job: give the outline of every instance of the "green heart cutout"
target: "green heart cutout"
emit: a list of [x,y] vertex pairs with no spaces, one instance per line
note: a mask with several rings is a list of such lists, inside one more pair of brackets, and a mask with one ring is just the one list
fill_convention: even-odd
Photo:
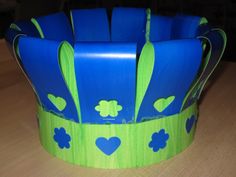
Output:
[[62,97],[57,97],[52,94],[48,94],[47,96],[48,98],[54,105],[59,111],[61,111],[65,109],[67,103],[66,102]]
[[170,96],[166,98],[161,98],[156,100],[154,103],[154,105],[153,105],[155,109],[159,112],[162,112],[163,111],[174,101],[175,97],[176,96]]

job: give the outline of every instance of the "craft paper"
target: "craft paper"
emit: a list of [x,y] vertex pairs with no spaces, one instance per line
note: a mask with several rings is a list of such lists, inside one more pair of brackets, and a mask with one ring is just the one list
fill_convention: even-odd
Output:
[[[151,79],[148,87],[139,109],[137,118],[137,122],[140,122],[144,120],[152,119],[155,117],[161,117],[169,115],[178,113],[180,111],[182,104],[184,98],[196,76],[201,62],[202,51],[201,42],[197,39],[186,39],[184,40],[176,40],[163,42],[159,42],[153,43],[155,54],[154,64]],[[162,104],[167,104],[165,100],[170,96],[174,96],[175,98],[172,103],[161,112],[155,109],[155,102],[159,99],[163,99],[164,103]]]
[[136,75],[136,45],[133,43],[77,43],[75,46],[75,68],[77,83],[77,88],[79,88],[79,96],[80,100],[81,114],[84,123],[115,123],[113,124],[122,123],[128,123],[132,122],[134,117],[135,97]]
[[98,8],[96,9],[86,9],[72,10],[71,13],[71,19],[73,26],[74,33],[75,39],[76,42],[83,41],[91,41],[95,42],[102,41],[110,41],[110,35],[108,18],[107,16],[106,9],[102,8]]
[[198,117],[198,102],[205,84],[219,62],[226,46],[226,34],[221,30],[212,28],[204,17],[183,15],[169,16],[163,16],[151,14],[151,10],[142,8],[127,8],[119,7],[113,9],[110,23],[106,9],[102,8],[96,9],[75,9],[70,11],[70,19],[62,12],[39,17],[35,17],[29,20],[12,23],[6,34],[6,38],[12,49],[15,57],[29,81],[37,98],[37,117],[39,122],[40,140],[43,147],[51,154],[68,162],[88,167],[105,168],[119,168],[140,167],[160,162],[177,154],[189,146],[193,140]]
[[173,18],[171,17],[156,15],[152,15],[151,17],[150,34],[150,41],[155,41],[155,42],[159,41],[170,40],[171,38],[172,24]]
[[186,96],[182,106],[182,110],[186,108],[194,102],[195,102],[199,99],[203,89],[207,81],[219,62],[225,49],[226,43],[226,35],[223,30],[217,29],[213,29],[200,36],[199,35],[199,39],[204,40],[208,43],[209,47],[209,51],[205,59],[203,70],[201,71],[200,75],[195,82]]
[[[63,78],[60,68],[58,60],[58,51],[60,46],[60,42],[55,41],[51,41],[44,39],[39,39],[27,37],[20,37],[19,42],[19,49],[22,63],[27,74],[32,84],[33,85],[42,105],[46,110],[51,111],[63,117],[74,121],[79,122],[78,116],[75,104]],[[58,109],[62,103],[63,105],[65,100],[67,106],[62,110]],[[54,99],[53,100],[48,97],[48,94],[53,95]],[[64,99],[63,103],[60,101]]]
[[74,42],[73,35],[70,23],[68,19],[64,13],[63,12],[59,12],[59,13],[52,14],[47,16],[43,16],[31,19],[32,22],[38,30],[40,34],[41,38],[43,38],[51,40],[61,41],[65,40],[69,42],[72,46]]
[[198,27],[201,21],[201,17],[195,16],[177,15],[173,18],[172,30],[171,38],[174,39],[193,38],[196,37]]
[[140,8],[114,8],[112,13],[111,32],[111,40],[117,42],[133,42],[137,43],[137,52],[140,53],[145,42],[145,37],[146,17],[146,9]]

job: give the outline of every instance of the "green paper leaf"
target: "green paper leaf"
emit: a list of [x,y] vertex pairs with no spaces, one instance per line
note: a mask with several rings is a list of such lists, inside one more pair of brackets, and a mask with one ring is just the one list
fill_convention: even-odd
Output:
[[61,69],[61,71],[68,88],[69,89],[75,103],[76,108],[78,113],[79,121],[81,123],[82,123],[80,107],[79,96],[79,92],[77,88],[75,72],[74,65],[74,50],[73,48],[68,42],[64,41],[61,45],[59,51],[59,61]]
[[153,105],[155,109],[159,112],[162,112],[163,111],[174,101],[175,97],[176,96],[172,96],[165,98],[161,98],[155,101],[154,105]]
[[154,65],[154,56],[155,58],[154,48],[152,44],[153,43],[147,42],[144,46],[141,53],[138,64],[137,75],[137,84],[136,93],[135,112],[135,123],[136,121],[140,107],[147,90],[152,76]]
[[62,97],[57,97],[52,94],[48,94],[47,96],[48,98],[54,105],[59,111],[61,111],[65,109],[67,103],[66,102]]
[[208,20],[204,17],[203,16],[200,20],[199,25],[204,25],[208,23]]
[[10,27],[8,27],[17,31],[21,31],[20,27],[19,27],[14,23],[10,24]]
[[39,24],[35,18],[31,18],[31,21],[35,26],[39,33],[41,38],[45,38],[42,30]]

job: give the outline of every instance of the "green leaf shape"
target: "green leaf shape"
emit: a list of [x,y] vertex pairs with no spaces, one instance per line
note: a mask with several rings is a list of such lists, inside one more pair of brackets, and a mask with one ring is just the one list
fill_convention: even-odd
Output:
[[109,116],[114,117],[118,116],[118,112],[122,110],[122,106],[117,104],[119,103],[115,100],[105,101],[107,100],[102,100],[98,103],[100,104],[96,106],[95,109],[95,110],[99,112],[100,116],[105,117]]
[[78,113],[79,121],[81,124],[82,122],[80,107],[79,96],[79,92],[77,88],[75,72],[74,63],[74,51],[73,47],[67,42],[65,41],[60,45],[59,52],[59,62],[61,69],[62,74],[67,85],[68,89],[69,89],[75,103],[76,108]]
[[155,109],[159,112],[162,112],[163,111],[174,101],[175,97],[176,96],[170,96],[166,98],[161,98],[156,100],[153,105]]
[[204,25],[208,23],[208,22],[207,18],[203,17],[200,19],[199,25]]
[[42,30],[39,24],[35,18],[31,18],[31,21],[35,26],[39,33],[41,38],[45,38]]
[[137,75],[136,97],[135,106],[135,123],[136,121],[141,104],[148,88],[152,75],[154,67],[154,65],[155,59],[154,61],[155,56],[153,44],[149,42],[147,42],[144,46],[141,52],[141,53],[138,64]]
[[48,94],[47,96],[48,98],[59,111],[63,111],[65,108],[67,103],[66,102],[63,98],[58,96],[59,97],[57,97],[52,94]]
[[9,28],[12,29],[13,29],[17,31],[21,31],[20,27],[16,24],[15,23],[11,23]]

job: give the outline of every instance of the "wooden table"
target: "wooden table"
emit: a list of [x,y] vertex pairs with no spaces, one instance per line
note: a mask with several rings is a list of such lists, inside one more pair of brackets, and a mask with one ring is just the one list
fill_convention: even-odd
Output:
[[53,157],[44,150],[40,144],[35,115],[36,109],[34,95],[30,86],[14,60],[11,56],[7,49],[4,41],[0,39],[0,177],[73,177],[80,176],[84,177],[89,176],[116,177],[120,176],[125,177],[131,177],[135,176],[140,177],[236,177],[236,63],[222,62],[215,73],[213,78],[205,91],[200,104],[200,114],[194,143],[190,147],[180,154],[171,159],[158,164],[142,168],[134,169],[112,170],[104,170],[88,168],[84,168],[66,163]]

